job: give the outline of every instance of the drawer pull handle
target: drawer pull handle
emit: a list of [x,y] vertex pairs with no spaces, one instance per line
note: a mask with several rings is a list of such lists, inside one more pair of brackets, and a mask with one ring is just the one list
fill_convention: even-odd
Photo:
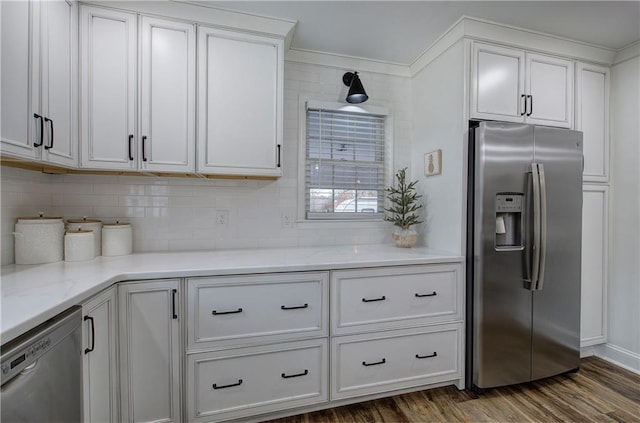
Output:
[[303,304],[305,305],[300,306],[296,306],[288,307],[284,305],[281,306],[281,310],[286,310],[303,309],[308,308],[308,303]]
[[430,297],[438,295],[436,291],[431,292],[433,293],[427,294],[421,294],[415,293],[415,297],[419,298],[426,297]]
[[384,364],[386,363],[386,359],[384,357],[381,361],[370,363],[366,363],[364,360],[362,363],[363,366],[372,366]]
[[386,296],[382,296],[382,297],[370,299],[362,298],[362,302],[371,302],[382,301],[386,300]]
[[238,308],[237,310],[222,312],[221,312],[214,310],[212,311],[212,315],[220,315],[233,314],[240,313],[244,310],[242,308]]
[[281,374],[281,377],[286,379],[291,378],[299,377],[308,375],[308,369],[305,369],[304,372],[296,374],[288,375],[287,375],[284,373]]
[[421,356],[418,354],[417,354],[414,356],[418,359],[421,359],[437,357],[437,352],[432,353],[434,354],[429,355]]
[[212,386],[214,390],[223,389],[238,386],[242,384],[243,382],[242,378],[241,380],[240,378],[237,383],[219,386],[218,385],[214,383]]

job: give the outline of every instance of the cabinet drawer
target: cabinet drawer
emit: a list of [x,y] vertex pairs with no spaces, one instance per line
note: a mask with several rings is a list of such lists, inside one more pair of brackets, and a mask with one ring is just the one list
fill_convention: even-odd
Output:
[[327,401],[328,372],[327,367],[327,339],[287,343],[263,347],[253,347],[188,355],[187,397],[188,407],[188,421],[217,421],[236,418]]
[[462,377],[462,344],[460,324],[437,325],[426,329],[399,330],[376,334],[347,336],[332,339],[332,399],[346,398],[447,381],[456,381]]
[[332,273],[332,334],[337,335],[372,330],[403,328],[437,322],[460,320],[462,316],[461,294],[462,280],[461,264],[446,265],[404,266],[373,269],[338,271]]
[[283,340],[300,336],[315,337],[327,335],[327,305],[328,277],[327,273],[291,273],[225,277],[195,278],[188,279],[188,348],[192,350],[196,349],[243,345],[273,340]]

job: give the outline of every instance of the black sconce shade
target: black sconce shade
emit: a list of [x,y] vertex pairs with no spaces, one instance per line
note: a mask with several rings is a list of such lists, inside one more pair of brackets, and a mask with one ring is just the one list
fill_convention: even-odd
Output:
[[368,100],[368,96],[365,91],[359,77],[357,72],[346,72],[343,76],[343,83],[350,88],[349,89],[346,100],[349,103],[355,104],[362,103]]

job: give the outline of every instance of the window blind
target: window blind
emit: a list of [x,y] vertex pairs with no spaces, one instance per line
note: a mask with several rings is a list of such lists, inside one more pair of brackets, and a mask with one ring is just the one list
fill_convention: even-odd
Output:
[[371,114],[308,108],[306,125],[307,132],[305,174],[307,219],[332,219],[369,218],[383,214],[385,191],[385,124],[386,116]]

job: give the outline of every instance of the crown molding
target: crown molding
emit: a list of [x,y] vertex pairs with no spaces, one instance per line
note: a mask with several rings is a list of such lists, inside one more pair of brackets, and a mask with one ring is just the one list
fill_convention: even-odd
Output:
[[280,38],[290,41],[297,22],[281,19],[270,18],[216,8],[210,6],[205,3],[187,0],[132,1],[121,0],[117,1],[109,1],[83,0],[82,3],[114,9],[118,9],[142,13],[146,15],[185,21],[230,30],[246,32]]
[[485,41],[547,54],[553,54],[567,58],[607,65],[612,65],[616,56],[616,50],[552,35],[528,29],[468,16],[463,16],[446,30],[441,36],[410,64],[411,73],[412,77],[442,53],[462,38],[466,38],[474,40]]
[[615,56],[614,60],[613,65],[616,65],[639,56],[640,56],[640,40],[639,40],[629,45],[628,45],[621,49],[619,49]]
[[359,57],[350,56],[314,51],[297,49],[291,48],[285,54],[285,61],[296,62],[326,66],[347,69],[354,69],[358,71],[363,71],[403,77],[410,77],[410,70],[407,65],[373,60]]

